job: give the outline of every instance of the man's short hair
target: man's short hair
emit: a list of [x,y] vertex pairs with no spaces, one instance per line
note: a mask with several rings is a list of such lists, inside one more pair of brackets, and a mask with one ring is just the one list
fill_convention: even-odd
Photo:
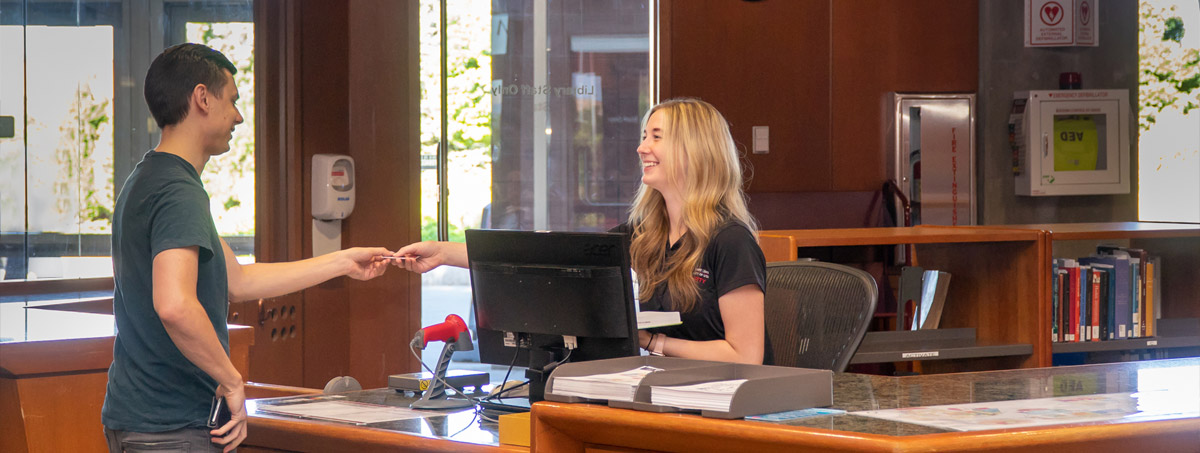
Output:
[[229,59],[218,51],[200,44],[186,43],[169,47],[153,61],[146,76],[144,95],[149,109],[160,129],[180,122],[187,116],[189,107],[189,98],[196,85],[203,84],[219,98],[226,82],[223,70],[227,70],[232,74],[236,74],[237,69]]

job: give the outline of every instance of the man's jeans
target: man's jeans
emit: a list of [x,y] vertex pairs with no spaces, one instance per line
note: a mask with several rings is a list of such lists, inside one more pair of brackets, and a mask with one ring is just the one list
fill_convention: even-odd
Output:
[[143,452],[170,453],[222,452],[222,446],[211,442],[212,437],[209,433],[209,429],[186,428],[158,433],[142,433],[126,431],[116,431],[105,428],[105,433],[110,453],[139,453]]

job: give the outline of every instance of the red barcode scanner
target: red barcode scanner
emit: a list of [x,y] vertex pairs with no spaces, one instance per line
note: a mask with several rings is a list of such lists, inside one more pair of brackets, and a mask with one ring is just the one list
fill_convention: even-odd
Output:
[[444,322],[432,325],[418,330],[411,343],[413,347],[425,348],[428,342],[439,341],[452,342],[456,342],[460,334],[468,331],[467,324],[457,315],[451,314],[446,317]]

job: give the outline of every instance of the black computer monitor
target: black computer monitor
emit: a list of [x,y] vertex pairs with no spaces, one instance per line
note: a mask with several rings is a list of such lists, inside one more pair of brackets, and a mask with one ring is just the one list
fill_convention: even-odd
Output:
[[[629,259],[629,239],[627,235],[611,233],[541,232],[501,230],[467,230],[466,236],[481,363],[526,366],[530,385],[530,401],[542,400],[545,381],[553,367],[564,360],[573,362],[638,355],[636,318]],[[574,336],[576,346],[570,350],[564,341]]]

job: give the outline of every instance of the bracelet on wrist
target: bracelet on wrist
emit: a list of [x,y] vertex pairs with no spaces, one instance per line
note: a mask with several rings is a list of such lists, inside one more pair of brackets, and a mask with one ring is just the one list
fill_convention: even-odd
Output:
[[667,338],[665,334],[659,333],[654,335],[652,339],[651,344],[650,354],[654,356],[664,356],[663,350],[665,345],[666,338]]

